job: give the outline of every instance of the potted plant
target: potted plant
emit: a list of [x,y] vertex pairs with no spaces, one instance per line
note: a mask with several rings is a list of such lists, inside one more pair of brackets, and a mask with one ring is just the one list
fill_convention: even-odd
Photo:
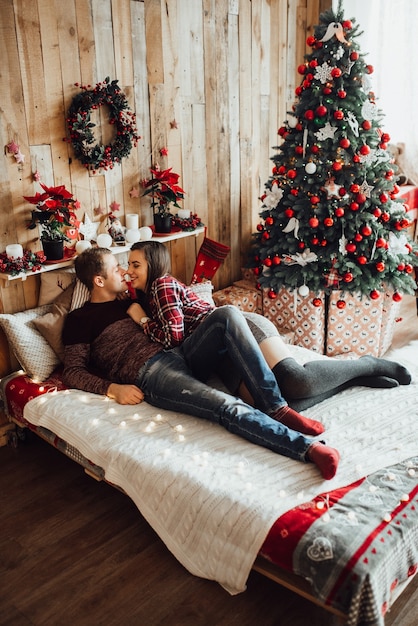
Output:
[[48,260],[58,260],[63,258],[64,248],[64,242],[69,240],[65,233],[66,230],[76,224],[77,219],[73,209],[78,208],[78,201],[74,200],[72,195],[63,185],[55,187],[49,187],[40,182],[40,184],[45,193],[37,192],[35,196],[29,197],[24,196],[25,200],[36,206],[36,210],[32,211],[31,220],[27,228],[34,229],[39,222],[41,230],[40,238],[45,255]]
[[173,215],[170,210],[170,205],[180,208],[178,201],[183,199],[185,193],[183,189],[178,185],[179,175],[171,171],[172,168],[164,170],[150,168],[151,178],[141,183],[145,190],[143,195],[151,195],[151,204],[154,214],[154,224],[156,233],[166,233],[171,231],[173,219]]

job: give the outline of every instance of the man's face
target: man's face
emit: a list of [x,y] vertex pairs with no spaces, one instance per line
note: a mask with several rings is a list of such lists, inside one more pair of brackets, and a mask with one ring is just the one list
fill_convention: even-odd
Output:
[[108,254],[104,256],[105,276],[101,277],[104,282],[104,286],[109,293],[116,295],[123,292],[128,288],[124,278],[125,270],[119,266],[115,256],[112,254]]

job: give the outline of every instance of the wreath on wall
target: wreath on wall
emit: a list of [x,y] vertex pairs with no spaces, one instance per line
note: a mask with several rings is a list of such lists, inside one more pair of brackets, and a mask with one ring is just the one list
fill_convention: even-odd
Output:
[[[130,111],[126,97],[118,85],[118,80],[110,81],[108,76],[103,82],[97,83],[94,89],[74,83],[76,87],[80,87],[82,92],[74,97],[68,111],[67,124],[69,132],[68,142],[72,144],[75,156],[88,170],[95,171],[101,169],[107,170],[113,168],[115,163],[120,163],[123,157],[127,157],[140,138],[137,133],[135,112]],[[96,125],[91,121],[91,111],[99,108],[105,104],[109,111],[109,124],[115,126],[115,136],[113,141],[107,145],[96,143],[93,131]]]

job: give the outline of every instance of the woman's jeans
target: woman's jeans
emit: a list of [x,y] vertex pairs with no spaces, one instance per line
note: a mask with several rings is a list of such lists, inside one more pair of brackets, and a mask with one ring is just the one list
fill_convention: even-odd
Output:
[[306,453],[313,440],[288,428],[265,413],[248,405],[240,399],[210,386],[197,378],[205,378],[216,369],[216,361],[226,350],[234,362],[238,359],[242,376],[256,401],[270,413],[286,404],[280,393],[274,376],[269,369],[241,313],[233,307],[226,306],[215,310],[180,347],[159,353],[147,361],[138,373],[136,384],[143,391],[146,401],[157,407],[180,412],[203,418],[221,425],[231,432],[282,455],[298,460],[307,461]]

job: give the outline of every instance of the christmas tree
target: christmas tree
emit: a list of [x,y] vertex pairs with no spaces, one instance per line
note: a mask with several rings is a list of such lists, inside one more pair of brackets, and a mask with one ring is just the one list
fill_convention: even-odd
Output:
[[409,223],[403,201],[396,198],[398,192],[396,168],[386,147],[391,137],[381,129],[382,112],[377,106],[370,80],[373,67],[367,64],[355,40],[360,34],[354,19],[345,21],[340,1],[336,14],[331,10],[322,13],[314,35],[306,41],[311,50],[297,70],[303,78],[296,90],[296,100],[283,125],[278,131],[283,143],[275,147],[274,166],[262,197],[261,221],[253,238],[249,264],[257,277],[259,287],[267,288],[272,300],[282,286],[301,295],[339,290],[344,304],[344,291],[377,300],[381,292],[393,292],[393,300],[400,301],[402,293],[414,293],[413,265],[416,260],[416,248],[406,233]]

